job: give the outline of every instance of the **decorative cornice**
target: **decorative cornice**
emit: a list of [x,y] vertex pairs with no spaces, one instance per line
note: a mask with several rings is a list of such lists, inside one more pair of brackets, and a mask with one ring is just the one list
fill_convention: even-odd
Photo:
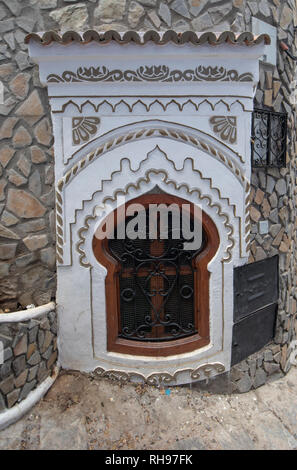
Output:
[[54,74],[47,75],[47,83],[91,82],[164,82],[168,83],[175,82],[199,82],[203,81],[218,82],[253,82],[253,74],[248,72],[240,74],[237,70],[233,69],[228,70],[222,66],[205,66],[199,65],[193,69],[180,70],[176,69],[171,70],[168,66],[164,65],[140,66],[135,70],[131,69],[123,70],[117,69],[109,70],[105,65],[98,65],[100,66],[80,67],[75,72],[67,70],[60,75]]
[[196,46],[208,44],[214,46],[223,44],[232,45],[251,46],[261,44],[269,45],[271,41],[268,34],[255,35],[250,32],[235,33],[230,31],[226,31],[221,33],[207,32],[200,33],[192,31],[178,32],[172,30],[168,30],[164,32],[159,32],[152,30],[145,32],[127,31],[122,33],[112,30],[104,32],[100,32],[95,30],[89,30],[82,33],[72,31],[68,31],[63,34],[54,31],[50,31],[42,33],[30,33],[25,38],[25,43],[29,43],[32,40],[44,46],[48,45],[54,42],[64,45],[72,43],[88,44],[93,41],[99,44],[106,44],[110,42],[115,42],[122,45],[130,43],[141,45],[151,42],[158,45],[164,45],[170,43],[178,45],[182,45],[187,43]]
[[167,372],[156,372],[146,376],[137,372],[127,372],[119,370],[107,370],[101,367],[95,368],[94,375],[100,378],[107,378],[120,381],[124,383],[135,380],[140,381],[152,386],[173,385],[175,384],[180,374],[189,373],[192,380],[207,379],[215,375],[225,372],[225,366],[221,363],[206,363],[194,369],[177,370],[173,375]]

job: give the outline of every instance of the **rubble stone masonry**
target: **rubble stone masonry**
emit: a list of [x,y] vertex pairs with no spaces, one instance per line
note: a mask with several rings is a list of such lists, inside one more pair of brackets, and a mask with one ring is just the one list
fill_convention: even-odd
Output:
[[17,323],[0,323],[0,329],[1,355],[3,357],[0,364],[0,412],[6,409],[9,409],[26,398],[32,390],[38,387],[52,372],[56,362],[58,353],[57,348],[57,330],[56,313],[54,311],[35,319]]

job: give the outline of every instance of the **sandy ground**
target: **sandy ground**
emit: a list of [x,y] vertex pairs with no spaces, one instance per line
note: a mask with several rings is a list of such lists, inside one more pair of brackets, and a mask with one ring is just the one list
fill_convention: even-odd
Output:
[[295,366],[286,377],[266,385],[259,389],[242,395],[214,395],[185,387],[165,389],[129,384],[122,385],[118,382],[105,379],[94,379],[78,373],[62,372],[55,384],[43,400],[36,406],[19,422],[0,432],[0,449],[122,449],[175,450],[218,449],[297,449],[297,370]]

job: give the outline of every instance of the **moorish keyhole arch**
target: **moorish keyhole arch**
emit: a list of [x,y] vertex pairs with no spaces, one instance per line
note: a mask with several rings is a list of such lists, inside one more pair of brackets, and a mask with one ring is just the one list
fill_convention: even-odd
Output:
[[197,214],[192,203],[182,198],[161,192],[161,194],[146,194],[129,201],[125,207],[125,211],[121,208],[115,209],[100,225],[108,230],[108,218],[112,218],[116,227],[114,240],[109,238],[99,239],[94,235],[92,244],[94,254],[98,262],[107,269],[105,285],[107,337],[107,351],[146,356],[167,356],[190,352],[206,346],[210,342],[209,316],[209,283],[210,275],[207,268],[208,264],[215,255],[219,246],[219,234],[214,222],[205,212],[198,216],[202,225],[202,246],[197,250],[183,250],[183,236],[173,240],[169,233],[173,226],[173,214],[169,213],[168,222],[169,240],[162,240],[158,229],[157,239],[150,239],[148,229],[144,240],[117,239],[116,232],[122,223],[126,227],[131,218],[123,216],[131,204],[142,205],[147,220],[149,212],[149,206],[162,204],[168,207],[187,208],[192,224]]

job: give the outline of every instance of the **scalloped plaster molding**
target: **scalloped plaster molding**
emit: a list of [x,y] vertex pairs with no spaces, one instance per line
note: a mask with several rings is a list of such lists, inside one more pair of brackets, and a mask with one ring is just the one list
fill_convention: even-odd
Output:
[[4,429],[17,421],[29,411],[32,407],[38,403],[51,387],[54,383],[58,376],[60,368],[56,365],[53,375],[44,380],[35,390],[31,391],[27,397],[22,401],[11,408],[0,413],[0,430]]

